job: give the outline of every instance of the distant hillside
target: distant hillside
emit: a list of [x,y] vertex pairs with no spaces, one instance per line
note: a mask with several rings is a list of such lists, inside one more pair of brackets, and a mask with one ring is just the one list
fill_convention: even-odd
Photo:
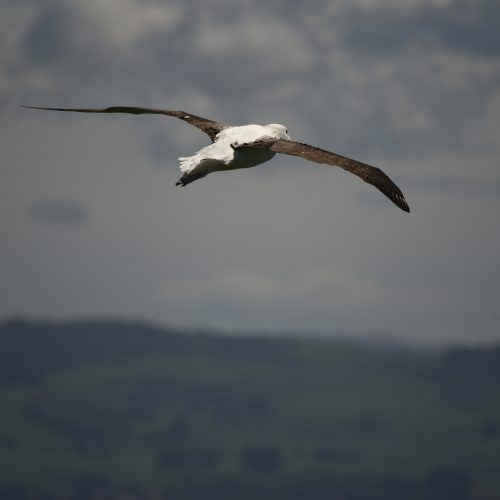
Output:
[[138,323],[102,322],[61,323],[12,321],[0,324],[0,492],[1,500],[52,499],[251,500],[255,499],[416,500],[498,500],[500,493],[500,347],[488,349],[453,349],[436,355],[406,350],[375,350],[340,342],[285,338],[277,339],[182,334]]

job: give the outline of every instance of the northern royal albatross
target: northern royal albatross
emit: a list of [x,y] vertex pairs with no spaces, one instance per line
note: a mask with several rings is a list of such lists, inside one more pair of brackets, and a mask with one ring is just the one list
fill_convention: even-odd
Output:
[[410,210],[402,192],[383,171],[376,167],[309,145],[293,141],[289,137],[287,128],[281,124],[232,126],[197,116],[183,111],[155,109],[127,106],[98,109],[86,108],[62,108],[23,106],[27,108],[57,111],[66,111],[88,113],[158,114],[176,117],[198,128],[209,136],[213,142],[192,156],[179,158],[182,175],[176,185],[184,186],[213,172],[252,167],[269,160],[277,153],[301,157],[310,161],[339,167],[358,176],[364,181],[376,187],[403,211],[409,212]]

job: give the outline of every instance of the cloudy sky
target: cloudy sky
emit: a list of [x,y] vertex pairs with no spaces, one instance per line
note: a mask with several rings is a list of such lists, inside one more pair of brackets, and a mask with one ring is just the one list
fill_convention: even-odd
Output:
[[[38,318],[108,317],[142,319],[185,328],[222,329],[233,332],[286,332],[398,338],[404,341],[442,344],[451,342],[486,343],[500,340],[500,3],[496,0],[272,0],[85,0],[0,0],[0,318],[19,316]],[[183,110],[232,124],[280,122],[286,124],[294,138],[379,166],[402,188],[413,212],[405,214],[372,187],[338,169],[311,164],[297,158],[280,157],[253,169],[213,174],[184,188],[174,187],[179,175],[176,157],[190,155],[208,142],[204,134],[173,117],[65,114],[21,109],[18,105],[79,106],[139,105]]]

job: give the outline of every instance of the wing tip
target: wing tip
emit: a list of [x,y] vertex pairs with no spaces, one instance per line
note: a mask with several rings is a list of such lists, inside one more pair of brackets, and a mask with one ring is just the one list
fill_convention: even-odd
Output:
[[30,109],[44,110],[63,111],[77,111],[79,110],[62,108],[47,107],[31,106],[25,105],[21,105],[18,107]]
[[410,208],[403,195],[393,198],[392,200],[400,209],[407,213],[410,213]]

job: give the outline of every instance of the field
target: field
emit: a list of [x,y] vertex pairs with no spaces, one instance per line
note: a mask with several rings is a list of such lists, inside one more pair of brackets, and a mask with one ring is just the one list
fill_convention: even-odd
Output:
[[0,324],[0,498],[12,500],[45,499],[167,499],[171,500],[224,499],[447,500],[497,500],[500,496],[500,348],[471,349],[459,348],[434,353],[398,348],[375,348],[337,341],[182,334],[138,323],[101,322],[37,323],[13,321]]

